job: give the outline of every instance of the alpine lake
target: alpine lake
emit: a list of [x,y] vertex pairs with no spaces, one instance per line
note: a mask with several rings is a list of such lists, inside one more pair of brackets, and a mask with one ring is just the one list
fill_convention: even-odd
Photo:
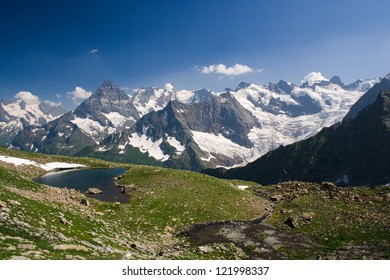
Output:
[[[114,178],[124,173],[127,169],[123,168],[113,168],[111,169],[87,169],[69,170],[49,173],[40,177],[34,179],[34,182],[51,186],[62,188],[68,188],[75,189],[83,193],[88,197],[97,199],[102,201],[126,203],[129,201],[130,196],[122,192],[121,188],[120,188],[115,185]],[[87,193],[89,188],[97,188],[103,192],[99,194],[91,194]]]

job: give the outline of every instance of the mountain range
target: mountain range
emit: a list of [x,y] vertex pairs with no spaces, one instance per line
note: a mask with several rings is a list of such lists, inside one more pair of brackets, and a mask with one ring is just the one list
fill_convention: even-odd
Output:
[[379,83],[367,91],[351,109],[341,124],[336,124],[328,128],[322,129],[318,134],[305,140],[271,151],[262,157],[242,168],[207,170],[206,173],[220,177],[250,180],[265,184],[275,184],[280,182],[292,180],[316,182],[329,181],[341,185],[366,186],[388,184],[390,180],[390,95],[389,87],[390,74]]
[[140,88],[132,97],[126,94],[110,81],[106,81],[86,100],[74,110],[43,124],[37,123],[22,129],[12,141],[12,147],[20,150],[54,154],[88,156],[125,162],[163,165],[172,167],[199,171],[206,168],[242,166],[277,148],[302,140],[314,135],[322,129],[341,121],[349,111],[352,105],[369,89],[380,80],[376,79],[359,80],[349,85],[343,84],[337,75],[328,80],[319,73],[308,74],[300,87],[285,81],[263,85],[240,83],[236,89],[228,89],[222,92],[214,92],[204,89],[190,91],[184,90],[175,92],[159,88]]
[[29,92],[23,91],[15,95],[15,101],[0,100],[0,145],[6,145],[10,144],[13,138],[23,129],[32,125],[39,126],[51,121],[65,113],[60,103],[51,102],[46,100],[42,103],[38,97]]

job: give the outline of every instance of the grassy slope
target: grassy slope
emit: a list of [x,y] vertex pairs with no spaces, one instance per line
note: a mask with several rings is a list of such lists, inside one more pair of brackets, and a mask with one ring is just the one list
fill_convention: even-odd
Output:
[[[274,211],[267,221],[268,224],[286,233],[300,233],[310,237],[313,243],[310,254],[303,255],[300,251],[288,250],[288,258],[311,259],[320,258],[341,259],[362,259],[366,258],[385,259],[390,259],[390,201],[389,197],[390,187],[381,187],[369,189],[365,188],[350,188],[346,189],[340,188],[329,189],[321,187],[321,185],[308,183],[296,183],[292,182],[264,187],[258,187],[256,191],[260,193],[272,193],[281,195],[282,199],[278,203]],[[298,222],[298,228],[288,228],[284,222],[290,217],[294,217]],[[306,212],[313,216],[311,223],[306,223],[299,220]]]
[[[180,258],[190,259],[209,258],[237,258],[237,247],[225,246],[208,255],[201,254],[198,248],[190,245],[176,233],[187,228],[194,223],[205,223],[219,220],[242,219],[254,219],[265,213],[265,207],[269,206],[269,202],[254,196],[251,192],[239,190],[228,182],[200,174],[157,167],[135,166],[125,165],[130,168],[120,183],[136,183],[137,189],[132,195],[130,203],[121,205],[102,202],[90,199],[91,205],[87,207],[79,204],[84,195],[73,190],[54,188],[35,184],[29,179],[42,173],[38,168],[21,166],[17,167],[2,163],[0,167],[0,200],[6,203],[10,210],[0,209],[0,258],[7,259],[18,256],[36,259],[76,259],[80,258],[95,259],[110,259],[125,258],[147,259],[160,257],[173,259]],[[41,163],[59,161],[85,164],[90,167],[107,167],[120,165],[93,159],[31,154],[0,149],[0,154],[31,159]],[[59,250],[54,247],[62,244],[71,244],[75,249]]]
[[[202,253],[197,246],[190,245],[183,236],[177,234],[195,224],[226,220],[254,219],[264,214],[274,196],[280,199],[264,224],[273,228],[276,235],[270,236],[261,232],[257,234],[266,241],[276,239],[283,235],[291,238],[303,234],[309,241],[305,250],[281,242],[276,249],[275,257],[282,258],[313,259],[318,258],[354,259],[369,258],[389,259],[390,237],[390,187],[370,189],[356,188],[347,189],[337,188],[327,188],[317,184],[289,182],[274,186],[261,186],[247,182],[221,180],[198,173],[154,167],[127,165],[86,158],[74,158],[24,153],[0,149],[0,154],[30,159],[42,163],[57,161],[80,163],[92,167],[124,166],[129,168],[119,183],[136,185],[136,191],[132,193],[130,203],[121,205],[89,199],[91,205],[87,207],[79,204],[84,195],[73,190],[54,188],[35,184],[30,179],[44,172],[38,168],[12,165],[0,163],[0,201],[5,202],[10,210],[0,209],[0,259],[24,256],[33,259],[79,259],[113,259],[124,258],[147,259],[159,258],[176,259],[230,259],[246,257],[240,249],[231,244],[209,244],[213,249],[211,253]],[[298,228],[289,228],[283,223],[290,217],[298,218],[307,213],[315,214],[310,224],[299,222]],[[60,244],[79,245],[74,250],[58,250],[53,247]],[[236,185],[251,185],[255,193],[262,198],[253,195],[251,190],[239,190]],[[71,223],[65,224],[60,221],[64,218]]]

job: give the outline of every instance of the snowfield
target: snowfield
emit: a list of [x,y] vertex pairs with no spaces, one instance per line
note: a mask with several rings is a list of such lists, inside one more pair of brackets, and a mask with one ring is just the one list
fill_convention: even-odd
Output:
[[29,160],[21,158],[5,156],[0,156],[0,161],[2,161],[6,163],[12,164],[16,166],[28,165],[32,165],[40,168],[46,171],[52,171],[58,169],[74,169],[87,167],[85,165],[77,164],[73,164],[62,162],[51,162],[44,164],[40,164],[34,161]]

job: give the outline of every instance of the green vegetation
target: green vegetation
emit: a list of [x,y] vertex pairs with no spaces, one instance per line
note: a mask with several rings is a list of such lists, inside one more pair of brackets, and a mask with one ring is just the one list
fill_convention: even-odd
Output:
[[[313,243],[311,253],[304,258],[342,258],[353,259],[370,258],[389,259],[390,239],[390,211],[388,195],[390,191],[389,187],[374,188],[322,189],[313,184],[303,184],[299,189],[293,189],[287,184],[282,186],[284,190],[284,198],[278,204],[273,213],[269,218],[267,223],[283,231],[303,234],[309,237]],[[284,222],[290,218],[296,219],[297,227],[288,228]],[[288,253],[293,257],[298,257],[299,252],[292,250]],[[311,217],[306,221],[304,217]],[[275,185],[268,188],[273,189]]]
[[[158,166],[139,166],[108,162],[96,159],[34,154],[8,150],[0,148],[0,154],[28,159],[41,163],[56,161],[83,164],[90,168],[126,167],[127,171],[117,182],[123,186],[132,186],[129,204],[103,202],[88,198],[76,190],[55,188],[36,184],[30,179],[45,172],[39,168],[31,166],[14,166],[0,161],[0,259],[28,258],[35,259],[236,259],[254,258],[275,259],[314,259],[318,258],[333,259],[389,259],[390,245],[390,187],[364,188],[339,188],[329,183],[320,184],[296,182],[290,182],[269,186],[260,186],[255,183],[235,180],[223,180],[193,172],[169,169]],[[198,235],[203,240],[197,241],[191,237],[195,227]],[[239,185],[249,186],[246,190],[238,189]],[[266,218],[261,222],[255,220],[261,217]],[[83,204],[82,200],[88,200],[87,206]],[[194,225],[206,225],[198,228]]]
[[14,166],[10,164],[0,163],[0,201],[6,205],[0,209],[0,259],[16,258],[47,259],[108,259],[129,258],[134,259],[167,258],[171,259],[236,258],[240,255],[240,250],[232,244],[218,245],[210,245],[214,249],[209,253],[204,253],[196,246],[191,246],[180,232],[190,228],[192,224],[237,219],[254,219],[264,214],[264,209],[270,203],[246,191],[240,190],[229,182],[204,175],[185,171],[173,170],[157,167],[137,166],[109,163],[94,159],[30,154],[2,149],[0,154],[29,159],[41,163],[60,161],[85,164],[89,167],[103,167],[124,166],[130,169],[120,180],[120,184],[136,184],[136,190],[130,194],[131,198],[128,204],[111,203],[88,199],[90,206],[84,206],[79,202],[86,197],[75,190],[62,189],[35,184],[29,179],[42,172],[39,168],[28,166]]

